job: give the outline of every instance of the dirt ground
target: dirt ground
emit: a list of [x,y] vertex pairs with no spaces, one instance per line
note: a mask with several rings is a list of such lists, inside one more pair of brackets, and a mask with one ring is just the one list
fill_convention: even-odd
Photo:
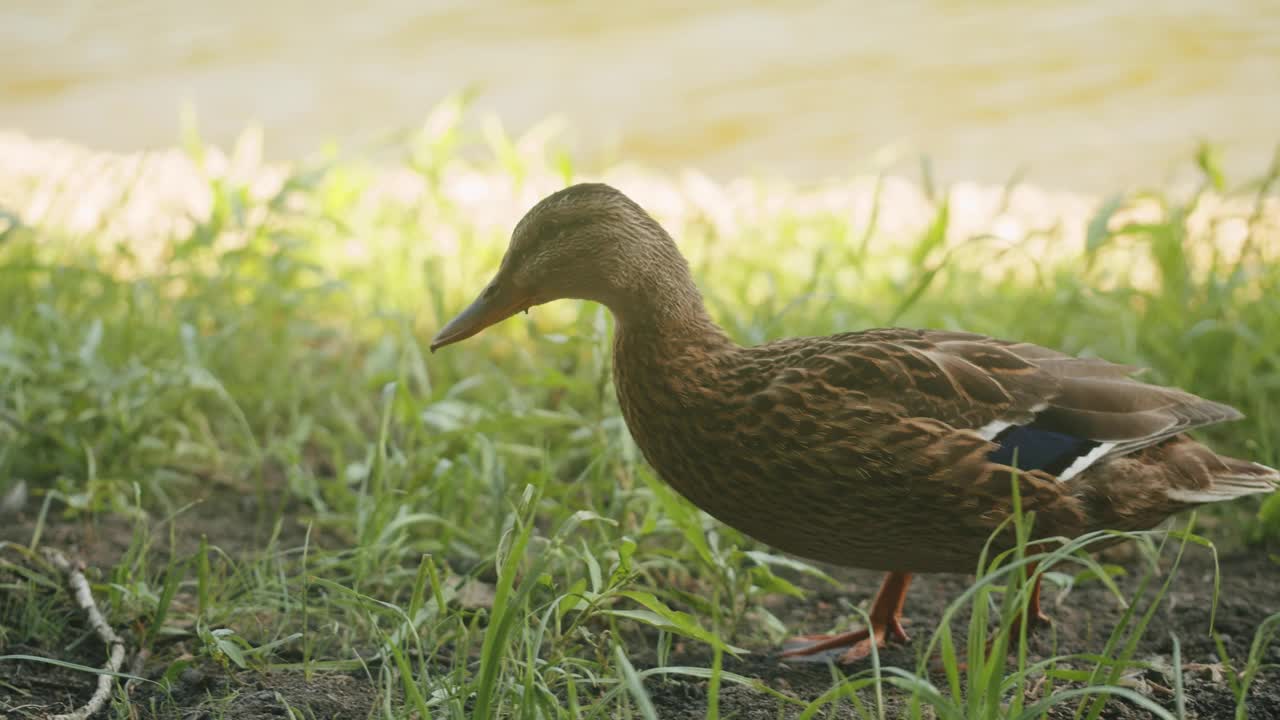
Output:
[[[1136,657],[1168,668],[1172,650],[1171,634],[1177,634],[1184,667],[1188,718],[1234,718],[1235,700],[1221,676],[1213,639],[1207,634],[1214,567],[1209,553],[1188,551],[1173,587],[1137,649]],[[1261,552],[1221,557],[1221,593],[1215,624],[1231,658],[1238,660],[1247,656],[1254,632],[1263,619],[1280,610],[1280,566]],[[1050,585],[1046,584],[1045,608],[1054,625],[1032,637],[1029,660],[1100,649],[1124,611],[1116,599],[1098,583],[1076,587],[1058,604]],[[914,622],[906,627],[912,642],[890,647],[881,653],[881,663],[914,671],[929,634],[948,604],[963,591],[972,578],[960,575],[919,576],[912,585],[904,613]],[[878,573],[827,567],[843,584],[842,590],[812,587],[804,600],[788,599],[779,616],[793,632],[826,632],[848,612],[840,609],[842,592],[846,600],[862,603],[876,593],[881,577]],[[725,670],[763,680],[775,689],[805,700],[816,698],[832,687],[832,674],[826,663],[780,661],[775,649],[764,649],[739,661],[726,656]],[[670,679],[650,687],[664,720],[690,720],[706,717],[706,682]],[[724,687],[720,701],[721,716],[750,720],[779,717],[778,701],[744,687]],[[1249,694],[1249,718],[1280,720],[1280,668],[1261,673]],[[1133,679],[1133,687],[1172,711],[1172,678],[1153,670]],[[1103,712],[1103,718],[1149,718],[1151,713],[1115,701]],[[1136,587],[1141,573],[1135,556],[1123,563],[1136,569],[1117,581],[1123,592]],[[671,661],[676,664],[707,665],[711,658],[697,653]],[[888,695],[888,718],[906,711],[901,698]],[[1269,664],[1280,664],[1280,646],[1272,644],[1266,656]],[[1050,717],[1071,718],[1075,706],[1067,704]],[[847,704],[835,717],[858,717]],[[938,675],[933,682],[945,685],[945,676]]]
[[[308,681],[298,672],[232,672],[211,664],[186,668],[177,678],[172,695],[159,697],[150,685],[139,685],[130,692],[136,718],[242,718],[246,720],[287,717],[289,708],[308,718],[363,718],[376,710],[381,690],[364,674],[316,674]],[[1221,675],[1213,641],[1207,634],[1214,565],[1208,551],[1190,548],[1179,576],[1136,655],[1166,667],[1172,657],[1171,633],[1178,636],[1186,672],[1187,718],[1233,718],[1235,701]],[[1255,630],[1264,618],[1280,610],[1280,564],[1257,549],[1220,557],[1222,586],[1216,626],[1232,659],[1246,657]],[[1046,606],[1054,626],[1037,634],[1032,643],[1032,658],[1099,649],[1124,610],[1098,582],[1076,587],[1059,602],[1053,587],[1046,584]],[[41,663],[6,661],[0,665],[0,719],[37,717],[78,707],[91,695],[96,680],[87,674]],[[827,632],[849,615],[845,602],[863,603],[876,591],[880,580],[878,573],[826,567],[843,584],[840,589],[798,580],[810,590],[804,599],[785,598],[773,610],[793,632]],[[777,691],[808,701],[832,688],[832,673],[827,663],[781,661],[774,647],[752,647],[752,653],[740,659],[725,657],[725,670],[761,680]],[[914,669],[918,652],[947,604],[963,590],[971,578],[958,575],[917,577],[906,605],[912,643],[883,651],[882,664]],[[111,567],[127,548],[133,528],[127,519],[105,516],[94,522],[50,522],[41,544],[60,548],[97,568]],[[646,685],[663,720],[691,720],[706,717],[707,682],[667,675]],[[226,522],[242,508],[227,504],[190,516],[214,518],[207,527],[184,527],[179,536],[197,539],[202,531],[221,547],[254,547],[263,532],[252,521]],[[778,699],[750,688],[724,683],[720,698],[720,716],[748,720],[795,716],[794,707],[781,712]],[[70,648],[0,647],[0,654],[40,655],[97,667],[105,656],[104,647],[72,620],[75,641]],[[1248,703],[1250,719],[1280,719],[1280,669],[1265,670],[1253,684]],[[1171,679],[1156,669],[1132,679],[1135,688],[1172,710]],[[710,666],[706,648],[687,642],[678,646],[669,661],[674,665]],[[30,517],[0,523],[0,540],[24,543],[30,539]],[[1146,718],[1149,714],[1117,700],[1106,709],[1103,718]],[[631,653],[638,667],[653,665],[653,638],[646,638]],[[896,717],[904,707],[901,697],[888,693],[888,717]],[[1117,581],[1126,592],[1135,586],[1141,571],[1134,570]],[[149,677],[164,670],[144,663],[125,668]],[[1119,552],[1113,560],[1137,569],[1137,554]],[[1268,649],[1266,662],[1280,666],[1279,643]],[[847,703],[827,717],[857,717]],[[285,528],[285,539],[300,539],[301,528]],[[1051,717],[1068,718],[1071,706],[1065,706]]]

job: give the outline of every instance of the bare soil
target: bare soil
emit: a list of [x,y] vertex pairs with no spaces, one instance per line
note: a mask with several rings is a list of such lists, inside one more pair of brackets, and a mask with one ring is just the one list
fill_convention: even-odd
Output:
[[[151,684],[139,684],[129,690],[135,718],[242,718],[246,720],[287,717],[291,709],[303,718],[360,718],[376,716],[382,691],[366,674],[321,673],[306,679],[301,673],[236,671],[209,663],[190,665],[177,676],[172,691],[160,696]],[[1234,718],[1235,701],[1223,676],[1222,664],[1208,630],[1213,589],[1213,560],[1206,549],[1189,550],[1170,593],[1138,648],[1137,657],[1167,669],[1171,661],[1174,635],[1179,639],[1185,672],[1188,718]],[[1231,660],[1238,663],[1248,654],[1255,630],[1266,617],[1280,611],[1280,564],[1266,549],[1252,548],[1221,557],[1221,591],[1215,626]],[[1054,625],[1037,633],[1031,643],[1031,659],[1099,649],[1124,611],[1119,603],[1100,583],[1086,583],[1061,596],[1047,583],[1046,606]],[[33,661],[0,662],[0,718],[41,717],[79,707],[92,693],[96,679],[85,673]],[[847,629],[851,604],[866,603],[879,586],[879,573],[830,567],[828,571],[842,583],[839,589],[796,578],[808,591],[804,599],[781,599],[772,610],[797,634]],[[132,521],[106,514],[92,521],[65,522],[50,517],[41,541],[84,559],[90,573],[111,568],[126,552],[135,533]],[[914,669],[930,631],[945,608],[972,580],[964,575],[918,576],[905,606],[913,641],[881,652],[882,665]],[[752,653],[739,659],[725,656],[725,670],[760,680],[779,692],[808,702],[833,687],[832,668],[824,662],[781,661],[774,647],[751,647]],[[181,523],[180,545],[196,543],[201,534],[230,553],[260,548],[271,530],[255,519],[251,504],[213,500],[209,512],[189,513]],[[663,720],[690,720],[707,716],[707,682],[667,675],[647,681],[647,688]],[[14,644],[0,633],[0,653],[44,656],[97,668],[106,652],[69,607],[67,628],[59,648]],[[755,689],[724,683],[720,695],[720,716],[747,720],[796,716],[796,708]],[[1246,704],[1252,720],[1280,719],[1280,671],[1273,668],[1258,675]],[[1158,668],[1130,678],[1131,687],[1173,710],[1172,679]],[[1122,550],[1109,559],[1129,569],[1117,582],[1127,594],[1136,587],[1144,560]],[[709,667],[711,659],[704,646],[687,643],[676,646],[670,664]],[[19,516],[0,524],[0,540],[24,544],[30,540],[33,519]],[[638,667],[653,666],[655,637],[640,635],[631,653]],[[1105,709],[1103,718],[1147,718],[1149,713],[1115,699]],[[163,663],[129,660],[130,670],[152,678],[165,671],[172,657]],[[897,717],[906,709],[902,696],[887,692],[887,717]],[[824,717],[858,717],[848,702],[828,710]],[[301,526],[284,528],[282,545],[301,543]],[[0,621],[10,624],[16,603],[0,600]],[[1266,662],[1280,667],[1280,643],[1267,649]],[[1062,707],[1050,717],[1069,718],[1075,706]]]
[[[1177,635],[1183,664],[1188,718],[1234,718],[1235,700],[1226,681],[1213,639],[1208,632],[1213,589],[1213,561],[1208,551],[1188,551],[1173,586],[1138,647],[1136,657],[1171,671],[1173,636]],[[1221,592],[1214,624],[1232,662],[1240,663],[1247,655],[1257,626],[1267,617],[1280,611],[1280,564],[1258,550],[1220,558]],[[1052,619],[1052,627],[1037,631],[1030,641],[1029,661],[1078,652],[1097,652],[1102,646],[1125,611],[1116,598],[1098,582],[1075,587],[1057,602],[1051,585],[1046,583],[1045,609]],[[879,587],[880,573],[827,567],[842,583],[842,589],[812,586],[803,600],[788,600],[778,615],[796,634],[851,629],[841,622],[851,615],[844,603],[867,603]],[[915,671],[932,629],[946,608],[973,579],[959,574],[916,577],[905,607],[911,643],[891,646],[880,653],[881,664]],[[776,648],[752,648],[759,651],[740,660],[725,656],[725,670],[765,681],[771,688],[809,702],[834,686],[829,664],[779,659]],[[705,718],[707,682],[668,677],[648,685],[664,720],[688,720]],[[798,711],[781,708],[781,701],[748,688],[725,686],[720,697],[720,716],[749,720],[795,716]],[[1247,706],[1251,720],[1280,718],[1280,643],[1268,648],[1265,661],[1276,667],[1260,674],[1249,693]],[[1156,669],[1126,679],[1130,686],[1173,711],[1173,678]],[[1122,551],[1127,573],[1116,582],[1128,594],[1137,587],[1144,560]],[[1152,717],[1149,712],[1115,699],[1103,711],[1102,718],[1132,719]],[[712,658],[704,651],[692,648],[682,656],[673,657],[671,664],[708,666]],[[887,717],[898,717],[908,710],[901,696],[887,694]],[[847,703],[826,717],[860,717]],[[1071,718],[1075,704],[1056,709],[1051,718]],[[850,674],[866,668],[866,664],[843,669]],[[953,627],[963,628],[969,617],[963,615]],[[946,684],[940,673],[931,679],[939,686]]]

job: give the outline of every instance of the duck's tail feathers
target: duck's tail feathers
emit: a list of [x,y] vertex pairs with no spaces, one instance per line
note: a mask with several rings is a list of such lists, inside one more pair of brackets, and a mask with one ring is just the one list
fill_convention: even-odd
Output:
[[1212,473],[1212,482],[1209,486],[1194,489],[1172,488],[1168,490],[1168,497],[1174,501],[1191,504],[1200,504],[1226,501],[1249,495],[1273,492],[1280,488],[1280,471],[1258,463],[1233,458],[1218,456],[1223,468]]

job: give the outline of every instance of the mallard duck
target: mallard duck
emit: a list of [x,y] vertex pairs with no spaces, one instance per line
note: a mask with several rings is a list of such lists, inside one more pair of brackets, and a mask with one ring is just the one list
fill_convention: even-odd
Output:
[[[613,378],[621,410],[636,445],[661,478],[706,513],[764,543],[803,558],[888,572],[869,612],[870,628],[831,636],[810,636],[783,656],[809,655],[840,647],[845,663],[859,660],[890,639],[905,640],[901,611],[913,572],[971,572],[989,536],[1011,513],[1013,481],[1017,481],[1023,509],[1034,512],[1036,537],[1076,537],[1098,529],[1146,530],[1184,509],[1275,489],[1280,473],[1257,463],[1222,456],[1184,434],[1188,430],[1242,417],[1233,407],[1131,378],[1137,368],[973,333],[895,328],[786,339],[750,347],[738,346],[709,316],[686,261],[670,235],[637,203],[605,184],[576,184],[540,200],[516,225],[497,273],[470,306],[437,333],[431,351],[462,340],[529,307],[565,298],[602,302],[615,316]],[[1040,621],[1038,574],[1026,617]]]

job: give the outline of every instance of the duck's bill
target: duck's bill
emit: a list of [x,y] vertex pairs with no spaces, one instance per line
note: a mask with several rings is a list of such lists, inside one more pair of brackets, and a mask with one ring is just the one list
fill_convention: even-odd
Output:
[[493,291],[487,290],[470,305],[441,329],[432,341],[430,348],[431,352],[443,347],[466,339],[499,322],[527,308],[528,304],[519,297],[513,297],[513,293],[506,292],[499,287]]

